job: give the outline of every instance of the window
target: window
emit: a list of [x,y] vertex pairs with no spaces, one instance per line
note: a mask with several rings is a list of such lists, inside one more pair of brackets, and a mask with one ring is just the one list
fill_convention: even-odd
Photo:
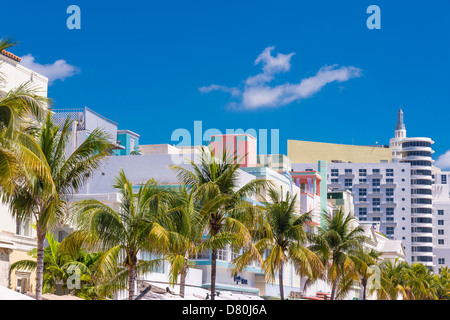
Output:
[[60,242],[61,243],[68,234],[67,232],[63,231],[59,231],[58,234],[58,242]]
[[386,169],[386,176],[394,176],[394,169]]
[[380,174],[380,169],[372,169],[372,174]]
[[373,217],[372,221],[379,221],[382,219],[379,217]]
[[438,215],[444,215],[444,210],[438,210]]
[[394,189],[392,188],[387,188],[386,191],[386,196],[394,196]]
[[345,169],[345,174],[352,174],[352,169]]
[[444,239],[438,239],[438,244],[440,245],[444,245]]
[[444,220],[438,220],[438,225],[444,225]]
[[18,271],[17,273],[16,271],[16,289],[15,287],[16,292],[25,293],[26,293],[29,291],[30,287],[30,273],[28,272],[22,272]]
[[438,258],[438,264],[445,264],[445,258]]
[[333,177],[334,176],[338,176],[339,174],[339,170],[337,169],[331,169],[331,176]]
[[352,179],[344,179],[344,186],[347,187],[351,187],[352,185]]
[[441,184],[447,184],[447,176],[445,175],[441,175]]
[[387,178],[386,180],[386,184],[393,184],[394,183],[394,179],[390,178]]
[[359,179],[359,183],[367,183],[367,179]]
[[389,203],[393,203],[394,202],[394,198],[386,198],[386,202]]
[[379,206],[381,202],[380,199],[381,198],[373,198],[372,201],[372,205],[375,206]]
[[227,261],[227,250],[225,249],[218,249],[217,252],[217,260]]
[[332,178],[331,181],[331,183],[338,183],[338,179],[334,178]]
[[372,182],[372,186],[380,186],[380,179],[373,179]]
[[389,222],[394,221],[394,217],[386,217],[386,221]]
[[359,196],[362,197],[367,195],[367,189],[359,189]]
[[359,208],[359,214],[360,216],[364,216],[367,215],[367,208]]
[[367,198],[359,198],[359,202],[367,202]]
[[386,227],[386,235],[390,235],[394,234],[394,227]]
[[16,220],[16,234],[18,235],[30,237],[31,235],[31,228],[30,219],[28,218],[23,221]]
[[374,207],[373,210],[374,213],[379,212],[380,212],[380,208],[378,207]]
[[444,229],[438,229],[438,235],[444,235]]
[[377,193],[377,194],[381,193],[381,189],[379,188],[373,188],[372,191],[373,193]]
[[390,215],[388,216],[394,215],[394,208],[386,208],[386,215]]
[[136,145],[135,140],[134,138],[130,138],[130,152],[136,151],[135,148],[136,148],[135,145]]
[[359,169],[359,176],[366,176],[367,174],[367,170],[365,169]]
[[365,217],[360,217],[359,220],[362,221],[367,221],[367,218]]

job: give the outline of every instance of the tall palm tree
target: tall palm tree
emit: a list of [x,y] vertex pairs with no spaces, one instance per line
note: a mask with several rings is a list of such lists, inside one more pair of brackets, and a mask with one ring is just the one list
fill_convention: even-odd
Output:
[[[360,248],[355,252],[354,257],[355,257],[354,262],[360,279],[360,283],[362,287],[362,291],[363,295],[362,299],[366,301],[367,295],[367,286],[373,284],[368,282],[375,271],[372,267],[378,267],[377,264],[381,253],[374,249]],[[379,274],[375,276],[380,276]]]
[[340,209],[329,216],[325,211],[322,215],[326,225],[323,227],[319,227],[319,231],[317,235],[313,235],[314,244],[310,248],[320,256],[323,262],[327,267],[327,279],[331,284],[332,287],[330,299],[335,300],[338,295],[343,296],[350,287],[352,283],[358,280],[358,275],[354,261],[356,260],[355,253],[362,248],[362,244],[366,242],[367,238],[364,234],[364,229],[357,224],[356,218],[349,213],[345,213],[341,207]]
[[224,151],[221,158],[216,158],[212,149],[202,148],[200,158],[200,164],[190,161],[192,171],[179,166],[171,166],[172,170],[176,173],[181,183],[191,188],[195,198],[202,207],[199,213],[202,230],[205,236],[204,240],[196,249],[206,251],[211,250],[211,300],[215,300],[216,265],[218,249],[224,249],[228,245],[233,245],[237,247],[245,247],[246,251],[251,252],[254,258],[261,260],[259,253],[253,245],[248,227],[257,223],[261,217],[259,208],[249,203],[248,199],[258,194],[270,184],[266,181],[260,180],[253,180],[240,187],[238,185],[240,166],[236,154],[231,155]]
[[268,193],[270,199],[264,199],[263,206],[265,207],[268,230],[264,230],[264,236],[254,245],[262,252],[267,249],[268,253],[261,267],[265,270],[265,276],[268,281],[273,281],[278,272],[280,295],[281,300],[284,300],[283,278],[283,268],[290,260],[300,275],[305,276],[311,279],[320,277],[324,271],[324,267],[317,255],[307,248],[307,233],[305,230],[305,224],[311,220],[311,214],[307,213],[301,214],[296,212],[297,194],[293,198],[288,191],[285,199],[283,199],[283,193],[274,188],[269,188]]
[[[94,199],[83,200],[73,204],[72,209],[76,218],[76,224],[81,236],[85,236],[90,243],[105,252],[102,258],[106,266],[110,260],[111,273],[118,272],[117,277],[113,280],[121,286],[128,280],[129,300],[133,300],[135,296],[136,277],[140,274],[154,270],[159,264],[162,259],[144,260],[138,260],[138,253],[145,251],[161,254],[167,246],[169,238],[167,231],[163,228],[166,210],[166,199],[168,195],[167,189],[160,186],[152,179],[140,186],[139,190],[135,193],[132,182],[127,178],[123,170],[120,170],[113,186],[119,192],[121,199],[119,209],[115,210],[99,201]],[[123,268],[115,268],[115,262],[122,264]]]
[[[38,146],[34,137],[37,129],[48,111],[48,107],[51,103],[50,99],[39,95],[38,89],[29,82],[27,82],[11,90],[4,95],[0,94],[0,170],[2,174],[0,177],[0,192],[11,194],[18,188],[28,179],[30,174],[38,175],[42,177],[51,188],[52,184],[50,171],[45,162],[44,157]],[[17,44],[10,40],[0,39],[0,52]],[[0,83],[8,81],[0,71]]]
[[39,301],[42,297],[42,287],[44,264],[44,241],[47,232],[62,224],[67,212],[67,198],[82,186],[93,172],[98,169],[101,164],[111,153],[111,146],[106,133],[99,129],[94,130],[78,148],[71,154],[66,157],[66,149],[71,133],[72,120],[68,117],[62,126],[57,126],[53,121],[49,112],[44,124],[37,134],[37,148],[31,151],[36,155],[42,154],[45,165],[49,168],[51,175],[51,186],[41,175],[33,175],[17,190],[7,199],[13,213],[20,222],[33,217],[36,222],[37,240],[36,297]]
[[190,259],[196,254],[196,246],[201,242],[202,236],[202,231],[199,222],[199,211],[193,195],[184,185],[174,191],[169,198],[168,204],[167,219],[165,219],[164,227],[168,231],[169,237],[169,242],[163,257],[169,262],[171,266],[169,274],[169,280],[172,285],[176,284],[179,276],[180,279],[180,296],[184,299],[185,291],[185,282],[188,269],[190,264]]

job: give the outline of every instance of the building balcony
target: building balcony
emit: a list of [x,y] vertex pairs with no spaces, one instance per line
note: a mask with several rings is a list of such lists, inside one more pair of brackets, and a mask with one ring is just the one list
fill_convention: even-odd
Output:
[[359,183],[360,182],[353,184],[353,187],[356,188],[369,188],[370,186],[371,185],[367,182]]
[[398,186],[394,183],[385,183],[380,185],[382,186],[380,187],[385,188],[395,188]]
[[411,208],[424,208],[433,209],[433,205],[431,204],[427,204],[415,203],[411,203]]
[[433,195],[431,194],[411,194],[411,198],[418,198],[429,199],[433,199]]
[[402,152],[409,151],[422,151],[429,152],[433,153],[434,152],[431,147],[416,146],[414,147],[408,147],[402,148]]
[[411,179],[416,179],[431,180],[433,179],[431,175],[411,175]]
[[382,221],[382,225],[386,227],[397,227],[397,222],[395,221],[390,221],[384,220],[386,221]]
[[383,174],[381,172],[379,173],[368,173],[367,176],[369,178],[375,179],[379,179],[383,178]]
[[353,173],[343,173],[339,174],[340,177],[345,178],[354,178],[355,176],[355,174]]
[[355,201],[354,204],[355,206],[362,207],[369,207],[370,205],[371,204],[367,201]]
[[379,192],[373,192],[375,193],[370,193],[369,192],[368,197],[373,198],[380,198],[384,196],[383,193]]
[[395,208],[397,207],[397,203],[393,202],[383,202],[382,205],[384,207]]
[[434,228],[433,224],[431,223],[425,223],[415,222],[411,222],[411,227],[423,227]]

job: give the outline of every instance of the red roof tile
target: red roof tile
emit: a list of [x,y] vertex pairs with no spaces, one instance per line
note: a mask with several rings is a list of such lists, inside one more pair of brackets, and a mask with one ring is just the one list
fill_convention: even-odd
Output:
[[21,58],[5,50],[1,51],[1,54],[14,60],[20,62],[21,60]]

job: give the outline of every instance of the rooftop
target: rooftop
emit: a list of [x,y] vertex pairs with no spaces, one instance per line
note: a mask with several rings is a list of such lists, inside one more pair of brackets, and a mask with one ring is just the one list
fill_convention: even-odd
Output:
[[21,58],[5,50],[4,50],[0,52],[2,53],[1,54],[5,56],[18,62],[22,61],[21,60]]

